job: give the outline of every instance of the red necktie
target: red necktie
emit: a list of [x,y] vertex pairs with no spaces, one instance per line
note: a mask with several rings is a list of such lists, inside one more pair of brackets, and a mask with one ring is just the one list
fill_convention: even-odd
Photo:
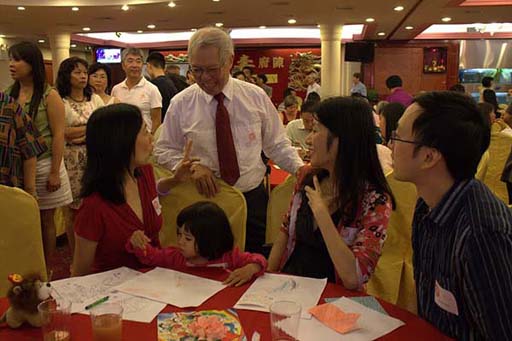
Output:
[[222,179],[230,185],[233,186],[240,176],[239,168],[237,158],[230,122],[229,114],[223,102],[225,96],[222,92],[214,96],[218,103],[216,114],[216,136],[218,155],[219,167]]

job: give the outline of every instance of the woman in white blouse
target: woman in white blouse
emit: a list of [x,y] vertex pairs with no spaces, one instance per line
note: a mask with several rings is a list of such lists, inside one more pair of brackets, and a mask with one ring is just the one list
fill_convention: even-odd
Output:
[[88,82],[95,94],[101,97],[105,105],[115,104],[120,102],[118,98],[109,95],[110,91],[112,87],[111,75],[111,71],[109,66],[101,63],[94,63],[89,66],[88,73],[89,77]]

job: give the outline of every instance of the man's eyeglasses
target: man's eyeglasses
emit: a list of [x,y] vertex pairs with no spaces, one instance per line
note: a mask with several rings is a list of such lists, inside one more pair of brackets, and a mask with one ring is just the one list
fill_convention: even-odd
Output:
[[210,67],[205,68],[192,66],[191,65],[190,70],[194,75],[195,76],[200,76],[204,73],[205,73],[209,75],[214,75],[218,73],[222,66]]
[[395,142],[395,141],[399,141],[404,143],[408,143],[417,145],[421,145],[421,143],[416,141],[400,139],[397,135],[396,130],[395,130],[391,132],[391,134],[390,141]]

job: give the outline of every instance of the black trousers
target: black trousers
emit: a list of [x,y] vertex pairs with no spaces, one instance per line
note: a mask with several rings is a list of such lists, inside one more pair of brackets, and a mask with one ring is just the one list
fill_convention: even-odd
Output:
[[262,182],[258,187],[250,191],[243,193],[247,204],[247,213],[246,236],[245,251],[250,252],[263,254],[263,255],[267,256],[268,250],[264,249],[263,245],[265,244],[266,220],[266,216],[268,200],[268,195]]

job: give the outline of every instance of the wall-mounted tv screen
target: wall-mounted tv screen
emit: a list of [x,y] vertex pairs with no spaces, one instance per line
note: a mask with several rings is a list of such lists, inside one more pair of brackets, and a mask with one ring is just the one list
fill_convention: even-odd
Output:
[[120,63],[121,61],[121,49],[119,48],[97,48],[96,51],[96,61],[99,63]]

